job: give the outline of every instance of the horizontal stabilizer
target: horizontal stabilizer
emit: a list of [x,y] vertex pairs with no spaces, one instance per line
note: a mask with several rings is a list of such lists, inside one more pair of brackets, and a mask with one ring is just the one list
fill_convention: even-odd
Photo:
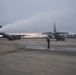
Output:
[[58,34],[70,34],[67,32],[55,32]]

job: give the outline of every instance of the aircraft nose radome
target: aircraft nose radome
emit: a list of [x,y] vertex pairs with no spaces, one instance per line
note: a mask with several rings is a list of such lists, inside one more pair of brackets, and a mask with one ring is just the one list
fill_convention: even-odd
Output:
[[1,26],[0,26],[1,29],[3,27]]

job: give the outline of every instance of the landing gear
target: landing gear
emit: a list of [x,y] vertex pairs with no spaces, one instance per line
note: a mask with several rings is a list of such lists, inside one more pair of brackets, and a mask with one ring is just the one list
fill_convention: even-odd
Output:
[[57,39],[55,40],[59,41],[59,39]]
[[65,39],[62,39],[62,41],[65,41]]

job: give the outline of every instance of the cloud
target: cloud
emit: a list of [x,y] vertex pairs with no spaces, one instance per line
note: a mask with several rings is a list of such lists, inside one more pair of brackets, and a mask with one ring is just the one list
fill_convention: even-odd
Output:
[[50,23],[49,21],[53,21],[51,20],[52,16],[50,14],[46,14],[44,13],[42,14],[37,15],[39,16],[32,17],[28,19],[17,21],[11,24],[8,24],[1,29],[0,31],[3,32],[37,32],[44,31],[46,26],[48,28],[47,26],[51,24]]
[[75,5],[76,1],[74,0],[62,0],[64,1],[60,0],[6,0],[8,1],[4,0],[0,0],[0,6],[1,10],[0,15],[0,24],[5,25],[7,25],[2,28],[1,30],[0,28],[0,31],[7,32],[38,32],[53,31],[53,23],[55,20],[58,30],[63,31],[75,31],[76,25],[76,20],[75,22],[76,18],[76,3]]
[[[65,21],[64,19],[67,19],[63,17],[66,17],[69,16],[70,14],[68,14],[68,12],[67,13],[63,13],[63,11],[61,12],[58,11],[58,12],[50,12],[50,13],[49,12],[45,12],[45,13],[42,12],[41,13],[37,13],[36,15],[27,19],[24,20],[17,21],[11,24],[8,24],[1,29],[0,32],[13,32],[14,34],[16,32],[18,33],[18,32],[29,33],[30,32],[31,33],[31,32],[45,32],[45,31],[53,31],[53,24],[55,20],[56,22],[59,22],[60,21],[61,22],[61,19]],[[65,23],[61,24],[64,25],[64,28],[66,27],[67,22]],[[59,26],[61,26],[59,25]],[[57,14],[56,14],[57,13]],[[63,29],[63,28],[62,28]],[[65,30],[65,29],[64,29]]]

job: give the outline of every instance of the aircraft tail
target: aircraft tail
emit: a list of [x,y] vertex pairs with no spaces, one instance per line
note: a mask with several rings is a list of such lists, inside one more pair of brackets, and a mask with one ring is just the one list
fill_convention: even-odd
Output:
[[56,33],[57,32],[55,22],[54,23],[54,33]]

